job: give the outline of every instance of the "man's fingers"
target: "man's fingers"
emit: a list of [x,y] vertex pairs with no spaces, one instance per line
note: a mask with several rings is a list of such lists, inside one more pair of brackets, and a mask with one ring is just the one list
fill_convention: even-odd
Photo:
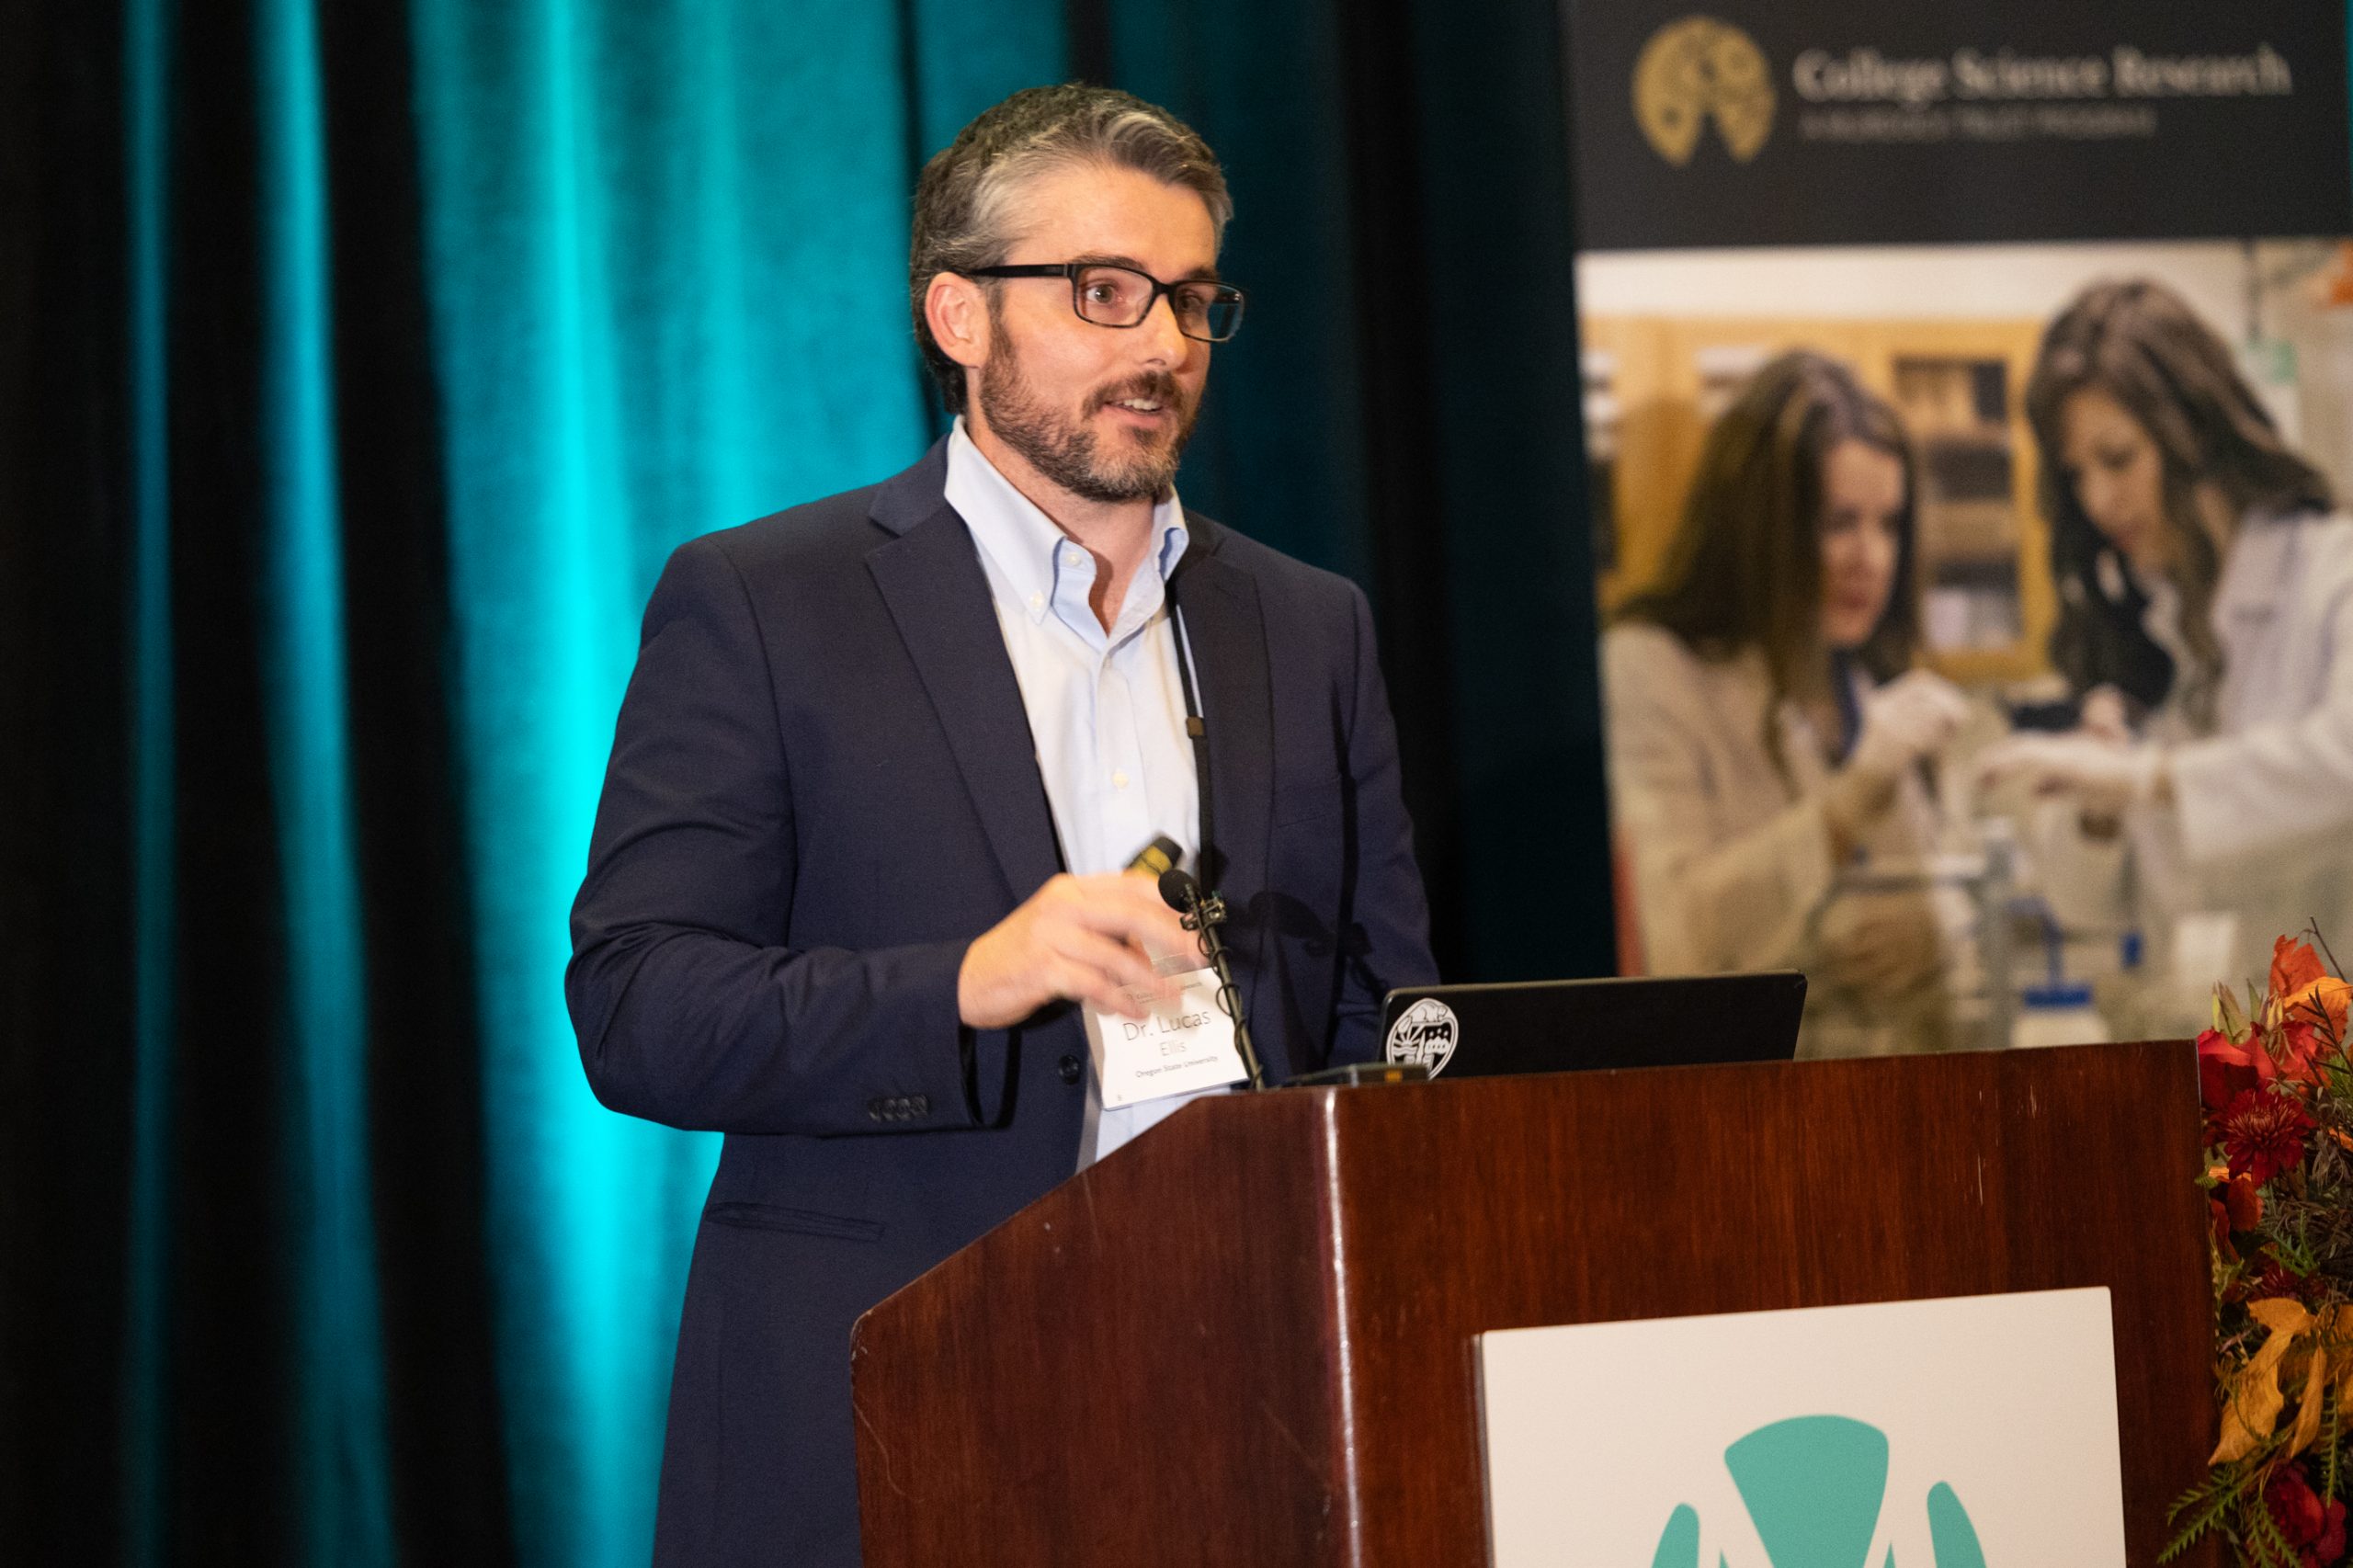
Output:
[[1072,925],[1048,935],[1047,939],[1055,957],[1081,966],[1116,986],[1142,987],[1165,999],[1174,994],[1174,990],[1155,974],[1150,961],[1139,949],[1087,928]]
[[[1020,964],[1050,995],[1088,1004],[1103,1011],[1132,1018],[1145,1016],[1152,1003],[1174,1002],[1181,987],[1154,971],[1153,953],[1194,957],[1198,949],[1175,912],[1164,904],[1150,879],[1131,875],[1063,876],[1047,885],[1025,911],[1023,942],[1030,956]],[[1131,987],[1145,994],[1142,1000],[1128,994]]]
[[[1192,960],[1199,950],[1175,912],[1165,907],[1151,880],[1131,875],[1063,876],[1053,878],[1015,914],[975,942],[959,976],[959,1003],[971,1023],[984,1017],[995,1028],[1009,1008],[1025,1015],[1055,997],[1081,1002],[1129,1017],[1142,1017],[1153,1002],[1174,1002],[1181,988],[1154,972],[1154,954],[1171,954]],[[1126,994],[1131,986],[1147,994],[1142,1002]]]
[[1140,1020],[1148,1015],[1149,1008],[1131,995],[1127,987],[1102,971],[1078,960],[1060,959],[1052,966],[1052,983],[1058,995],[1087,1005],[1106,1014]]
[[1193,944],[1177,914],[1160,900],[1156,889],[1138,878],[1104,879],[1113,886],[1086,889],[1084,894],[1061,905],[1058,912],[1088,929],[1140,945],[1149,944],[1169,951],[1190,953]]
[[1091,945],[1080,953],[1056,953],[1049,964],[1058,994],[1130,1018],[1144,1018],[1154,1005],[1172,1003],[1181,993],[1180,986],[1158,975],[1134,950],[1097,938],[1090,938]]

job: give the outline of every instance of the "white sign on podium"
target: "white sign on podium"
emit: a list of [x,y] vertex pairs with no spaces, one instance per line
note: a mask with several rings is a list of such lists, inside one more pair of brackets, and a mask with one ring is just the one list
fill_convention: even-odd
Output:
[[1493,1568],[2125,1568],[2124,1537],[2109,1293],[2093,1289],[1499,1331],[1480,1335],[1477,1347]]

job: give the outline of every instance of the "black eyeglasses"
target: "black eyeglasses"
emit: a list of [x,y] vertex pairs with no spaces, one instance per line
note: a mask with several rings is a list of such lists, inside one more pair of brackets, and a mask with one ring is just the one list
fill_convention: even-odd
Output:
[[1165,284],[1140,270],[1105,263],[1072,262],[1058,264],[1008,265],[964,269],[964,276],[988,278],[1067,278],[1072,286],[1074,310],[1084,320],[1106,327],[1131,328],[1142,325],[1161,296],[1167,295],[1179,333],[1192,339],[1214,343],[1232,339],[1241,324],[1245,304],[1244,291],[1231,285],[1195,278]]

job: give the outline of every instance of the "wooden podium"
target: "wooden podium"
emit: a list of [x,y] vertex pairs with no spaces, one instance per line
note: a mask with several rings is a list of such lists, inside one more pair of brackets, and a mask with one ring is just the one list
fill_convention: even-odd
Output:
[[867,1568],[961,1564],[1475,1566],[1487,1553],[1472,1336],[1488,1329],[2090,1286],[2111,1289],[2129,1560],[2151,1563],[2165,1540],[2165,1505],[2200,1476],[2213,1438],[2206,1202],[2192,1184],[2201,1148],[2194,1052],[2179,1042],[1943,1056],[1564,1074],[1219,1097],[1196,1104],[1045,1197],[865,1315],[852,1350]]

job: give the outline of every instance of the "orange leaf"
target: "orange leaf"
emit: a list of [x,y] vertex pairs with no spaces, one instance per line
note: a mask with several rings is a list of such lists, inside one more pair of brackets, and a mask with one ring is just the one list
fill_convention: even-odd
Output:
[[2279,1385],[2279,1364],[2298,1336],[2313,1326],[2313,1315],[2301,1303],[2288,1298],[2270,1298],[2249,1303],[2249,1314],[2272,1332],[2229,1387],[2222,1414],[2220,1438],[2209,1464],[2233,1462],[2252,1451],[2275,1429],[2286,1399]]
[[2334,977],[2325,975],[2287,995],[2283,1010],[2286,1019],[2317,1024],[2325,1019],[2330,1037],[2343,1044],[2347,1025],[2348,1005],[2353,1003],[2353,985]]
[[2329,1358],[2325,1346],[2314,1347],[2302,1392],[2297,1417],[2290,1436],[2289,1452],[2290,1457],[2303,1452],[2318,1436],[2322,1415],[2322,1394],[2325,1388]]
[[2292,1298],[2274,1297],[2261,1299],[2249,1303],[2248,1310],[2251,1316],[2276,1335],[2285,1334],[2291,1338],[2311,1330],[2315,1324],[2313,1314],[2300,1301]]
[[2275,998],[2286,998],[2325,977],[2325,971],[2317,954],[2310,945],[2292,937],[2283,936],[2276,939],[2268,986],[2270,995]]

